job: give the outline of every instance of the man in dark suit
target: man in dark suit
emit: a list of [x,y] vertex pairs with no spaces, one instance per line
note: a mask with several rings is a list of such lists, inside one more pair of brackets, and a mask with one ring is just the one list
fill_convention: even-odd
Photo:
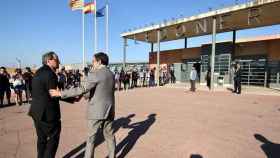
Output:
[[30,67],[26,67],[25,71],[23,75],[23,76],[25,83],[25,88],[26,100],[28,104],[30,102],[29,98],[31,97],[32,87],[32,79],[34,74],[32,73],[34,72],[32,72]]
[[6,96],[8,103],[9,106],[10,104],[10,94],[11,94],[9,79],[10,78],[8,73],[7,72],[5,67],[1,67],[0,70],[0,107],[3,106],[4,102],[4,96],[6,92]]
[[34,126],[35,126],[38,138],[37,143],[37,158],[54,158],[58,147],[61,129],[61,124],[60,117],[61,119],[59,100],[58,98],[54,98],[50,96],[49,91],[51,89],[57,88],[58,84],[57,76],[55,72],[59,65],[59,59],[57,55],[53,52],[49,52],[43,55],[42,60],[43,66],[37,70],[33,78],[32,83],[32,101],[30,109],[28,114],[31,116],[34,121]]
[[5,67],[1,67],[0,70],[0,107],[3,106],[4,102],[4,98],[5,92],[10,85],[9,84],[9,79],[5,73],[6,70]]
[[114,74],[109,70],[108,66],[109,60],[108,56],[104,53],[101,52],[94,55],[93,60],[93,64],[94,68],[88,75],[82,83],[80,87],[74,88],[67,90],[61,91],[57,91],[56,88],[50,90],[51,96],[59,96],[63,99],[66,98],[79,96],[84,95],[89,97],[88,104],[87,112],[88,126],[88,135],[86,149],[85,154],[85,158],[93,158],[94,156],[95,141],[96,139],[98,128],[103,130],[104,137],[107,143],[109,152],[109,158],[115,158],[115,148],[116,144],[112,126],[114,120],[115,112],[115,97],[114,93],[115,87]]
[[238,64],[237,62],[235,71],[234,76],[234,93],[241,94],[241,86],[242,74],[240,66],[239,62]]

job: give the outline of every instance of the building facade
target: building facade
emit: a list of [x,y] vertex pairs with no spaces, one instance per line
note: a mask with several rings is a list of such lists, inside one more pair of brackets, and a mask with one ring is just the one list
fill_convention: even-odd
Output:
[[[280,35],[272,35],[274,36],[257,37],[259,38],[237,40],[234,46],[233,42],[222,42],[216,44],[216,52],[214,74],[214,84],[228,85],[232,84],[233,76],[232,66],[237,62],[241,64],[242,74],[242,84],[245,85],[264,86],[271,87],[279,87],[280,59]],[[205,84],[205,76],[209,68],[210,70],[210,60],[212,49],[212,44],[205,44],[200,47],[161,51],[160,56],[160,62],[161,66],[174,66],[176,70],[177,81],[186,82],[190,79],[188,78],[191,68],[194,63],[199,75],[199,81],[201,84]],[[149,61],[150,66],[156,65],[156,52],[150,52]]]

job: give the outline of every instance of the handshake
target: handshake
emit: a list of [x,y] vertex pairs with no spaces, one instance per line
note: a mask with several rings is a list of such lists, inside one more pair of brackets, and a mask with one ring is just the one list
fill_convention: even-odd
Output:
[[[78,95],[80,96],[71,97],[61,98],[61,100],[66,102],[68,103],[72,103],[72,104],[76,102],[79,102],[81,99],[83,95]],[[63,96],[62,95],[61,92],[58,88],[56,89],[50,89],[49,92],[50,96],[54,98],[59,97]]]
[[61,92],[58,88],[56,89],[50,89],[49,92],[50,96],[53,97],[61,97]]

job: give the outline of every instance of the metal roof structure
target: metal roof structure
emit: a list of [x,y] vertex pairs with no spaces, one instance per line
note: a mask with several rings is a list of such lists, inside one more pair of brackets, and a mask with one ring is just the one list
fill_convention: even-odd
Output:
[[251,2],[217,10],[212,11],[189,17],[167,21],[163,23],[127,32],[121,34],[121,37],[128,39],[145,42],[152,43],[157,43],[157,31],[160,30],[160,41],[168,41],[181,39],[212,34],[213,26],[213,18],[216,18],[216,32],[219,33],[231,31],[247,29],[273,25],[280,24],[280,0],[256,0]]

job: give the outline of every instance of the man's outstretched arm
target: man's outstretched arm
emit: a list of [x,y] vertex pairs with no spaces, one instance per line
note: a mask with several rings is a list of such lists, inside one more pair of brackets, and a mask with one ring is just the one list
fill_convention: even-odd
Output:
[[88,92],[97,85],[98,81],[96,75],[96,73],[91,73],[87,78],[85,78],[84,82],[83,80],[81,86],[76,88],[71,88],[67,90],[60,91],[58,90],[52,89],[49,91],[51,96],[54,97],[61,97],[63,99],[73,97],[79,96],[87,93]]

